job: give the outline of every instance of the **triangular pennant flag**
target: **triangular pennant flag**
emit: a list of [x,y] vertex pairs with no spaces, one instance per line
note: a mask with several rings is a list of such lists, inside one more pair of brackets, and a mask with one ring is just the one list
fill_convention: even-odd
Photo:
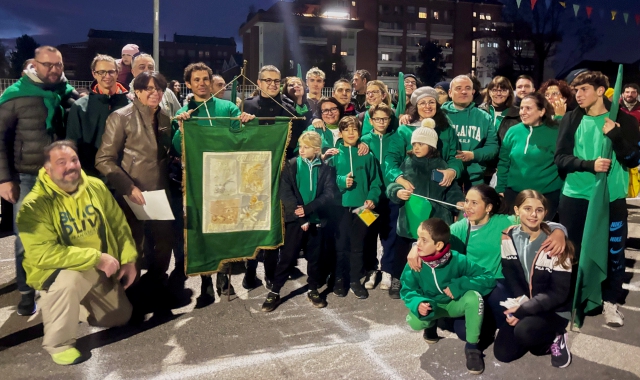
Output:
[[616,14],[617,16],[617,11],[613,10],[615,11],[611,11],[612,19],[612,21],[615,20]]
[[[396,116],[400,117],[402,115],[406,112],[406,91],[404,80],[405,80],[404,73],[400,72],[398,76],[398,98],[399,100],[396,109]],[[405,101],[401,101],[403,98]]]
[[551,1],[552,0],[545,0],[545,4],[547,9],[549,9],[551,4],[550,5]]
[[640,25],[640,14],[636,14],[635,16],[635,20],[637,25]]
[[566,8],[566,2],[559,2],[560,5],[564,8]]
[[423,221],[430,218],[432,211],[432,205],[430,201],[421,196],[411,195],[404,205],[405,213],[404,217],[406,218],[405,222],[409,233],[413,238],[418,238],[417,233],[418,228]]
[[574,12],[575,16],[576,18],[580,7],[580,5],[576,4],[574,4],[573,7]]
[[530,0],[531,2],[531,9],[533,10],[536,4],[537,0]]
[[623,15],[625,22],[626,25],[628,23],[628,19],[629,15],[627,12],[624,12]]
[[302,73],[301,66],[298,62],[297,67],[297,77],[301,79],[302,81]]
[[523,0],[516,0],[518,8],[520,8],[521,2]]
[[593,7],[589,6],[586,6],[586,12],[589,19],[590,19],[592,13]]

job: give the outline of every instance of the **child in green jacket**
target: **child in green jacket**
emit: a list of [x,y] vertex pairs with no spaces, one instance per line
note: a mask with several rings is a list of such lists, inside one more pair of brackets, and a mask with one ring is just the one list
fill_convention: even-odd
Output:
[[347,289],[345,283],[347,269],[350,265],[350,289],[359,298],[363,299],[368,297],[368,293],[360,281],[363,276],[363,248],[365,237],[367,233],[367,226],[354,211],[358,212],[361,208],[374,209],[379,201],[382,190],[379,163],[371,153],[362,156],[358,155],[358,145],[361,133],[361,126],[357,118],[352,116],[346,116],[339,123],[339,127],[342,144],[338,146],[339,153],[331,158],[330,163],[336,168],[337,182],[338,188],[341,195],[341,206],[338,211],[338,228],[336,234],[336,244],[337,258],[335,274],[334,294],[341,297],[346,296]]
[[436,321],[441,318],[445,318],[465,316],[467,333],[467,341],[465,351],[467,369],[473,374],[481,374],[485,368],[481,351],[477,348],[482,324],[484,307],[482,294],[488,294],[496,284],[491,273],[454,251],[450,251],[450,231],[448,226],[442,219],[432,218],[422,222],[418,230],[417,248],[424,270],[415,273],[407,264],[401,277],[402,286],[401,297],[409,310],[406,320],[413,330],[424,330],[423,336],[427,343],[436,343],[439,339],[437,332]]
[[[438,136],[435,130],[429,127],[419,127],[413,132],[411,140],[412,148],[404,162],[400,167],[405,178],[414,185],[414,190],[407,190],[400,184],[394,182],[387,187],[387,195],[392,202],[401,205],[398,218],[397,227],[398,240],[396,245],[397,253],[394,262],[392,276],[392,282],[397,282],[406,263],[407,254],[417,237],[415,230],[410,230],[405,203],[413,196],[427,197],[453,204],[458,203],[463,207],[464,196],[458,184],[454,181],[449,187],[440,186],[440,178],[433,176],[441,173],[448,168],[447,163],[443,160],[437,147]],[[454,222],[453,217],[454,208],[446,206],[436,202],[431,202],[432,212],[424,217],[437,217],[445,221],[448,225]],[[394,294],[399,298],[399,288],[398,290]],[[424,202],[430,202],[425,199],[420,200]]]

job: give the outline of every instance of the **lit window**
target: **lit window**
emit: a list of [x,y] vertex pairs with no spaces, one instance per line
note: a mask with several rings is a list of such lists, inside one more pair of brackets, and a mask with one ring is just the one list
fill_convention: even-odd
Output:
[[433,18],[436,20],[440,19],[439,18],[439,13],[437,11],[433,11]]
[[477,13],[475,12],[473,12],[473,16],[474,18],[477,17]]
[[336,71],[336,63],[332,63],[332,71]]
[[419,13],[418,17],[422,19],[426,19],[427,17],[427,11],[426,7],[419,7]]
[[475,31],[477,30],[475,26],[473,28],[473,32],[477,32]]
[[491,20],[491,15],[489,14],[486,15],[486,20]]
[[481,13],[479,17],[481,20],[485,20],[485,15]]
[[348,55],[346,51],[342,51],[341,54],[341,56],[347,56]]
[[332,54],[336,54],[337,50],[337,46],[336,45],[332,45]]
[[356,1],[352,1],[351,3],[354,8],[356,5]]
[[475,55],[472,55],[472,68],[475,68],[476,66],[476,59]]
[[484,42],[483,41],[480,45],[481,48],[484,48],[485,46]]
[[205,57],[210,57],[210,52],[208,51],[205,52]]
[[475,55],[476,51],[476,46],[477,42],[475,41],[473,41],[472,44],[472,53],[474,53]]
[[382,54],[382,56],[381,60],[385,61],[389,61],[390,59],[389,54]]

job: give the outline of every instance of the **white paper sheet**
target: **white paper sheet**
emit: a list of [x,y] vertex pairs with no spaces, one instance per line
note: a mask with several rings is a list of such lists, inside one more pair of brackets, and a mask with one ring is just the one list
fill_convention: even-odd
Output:
[[142,192],[146,203],[144,206],[138,205],[131,201],[128,196],[123,196],[126,202],[134,213],[138,220],[173,220],[175,219],[173,214],[165,190],[157,190],[155,191],[148,191]]

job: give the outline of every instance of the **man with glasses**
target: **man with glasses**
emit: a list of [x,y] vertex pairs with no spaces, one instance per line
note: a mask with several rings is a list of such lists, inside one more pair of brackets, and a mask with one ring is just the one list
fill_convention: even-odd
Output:
[[[145,53],[135,56],[132,63],[132,72],[134,79],[142,72],[150,72],[155,71],[155,62],[152,56]],[[165,89],[160,105],[161,109],[165,111],[170,117],[174,116],[178,110],[182,107],[179,102],[174,92],[169,88]],[[128,96],[131,101],[136,96],[131,92]],[[129,88],[133,89],[133,79],[129,86]]]
[[[44,161],[44,148],[52,142],[65,137],[64,113],[80,95],[68,84],[63,72],[64,66],[61,53],[55,48],[50,46],[42,46],[35,50],[34,62],[26,68],[24,75],[4,92],[0,98],[0,196],[7,201],[14,204],[14,220],[24,198],[35,184],[37,174]],[[24,248],[20,239],[16,235],[15,246],[17,287],[22,296],[17,308],[17,313],[24,316],[31,315],[36,312],[35,291],[26,284],[26,275],[22,263],[24,255]]]
[[119,70],[116,60],[112,56],[98,54],[91,63],[91,71],[95,81],[90,85],[91,93],[75,102],[70,111],[67,123],[67,139],[74,141],[78,149],[78,155],[87,175],[94,176],[101,176],[95,166],[95,156],[101,144],[107,117],[114,111],[128,105],[127,90],[124,85],[118,82]]

